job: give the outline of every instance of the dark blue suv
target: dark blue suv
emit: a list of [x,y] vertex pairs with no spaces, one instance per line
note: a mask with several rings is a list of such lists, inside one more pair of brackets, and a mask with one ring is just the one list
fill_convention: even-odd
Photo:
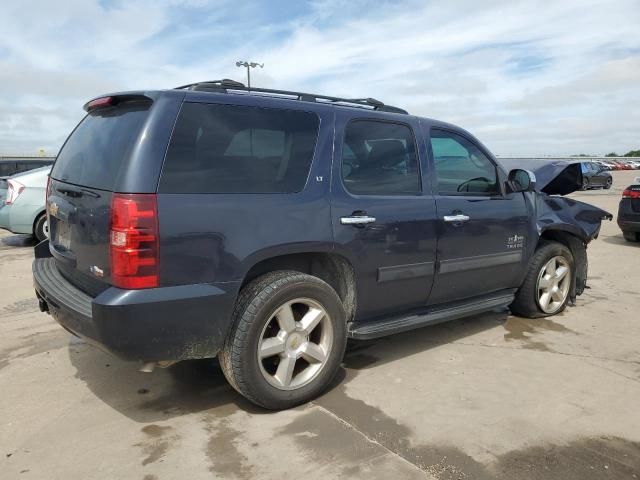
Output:
[[506,306],[519,315],[538,317],[558,313],[584,289],[587,273],[586,244],[598,234],[605,211],[556,195],[580,188],[580,165],[541,167],[538,182],[532,171],[515,169],[508,173],[475,137],[453,125],[414,116],[373,99],[345,99],[302,93],[248,88],[226,80],[198,83],[171,90],[116,93],[86,103],[87,114],[65,142],[53,168],[47,192],[50,239],[36,246],[33,276],[41,310],[50,312],[65,329],[125,359],[165,366],[179,360],[219,356],[223,371],[234,388],[252,401],[269,409],[285,408],[313,399],[330,383],[340,365],[348,339],[369,339]]

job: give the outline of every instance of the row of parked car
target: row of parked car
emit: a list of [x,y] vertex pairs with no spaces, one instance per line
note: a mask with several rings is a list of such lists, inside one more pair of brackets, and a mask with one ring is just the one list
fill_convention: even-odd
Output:
[[596,161],[592,162],[602,167],[607,170],[629,170],[640,169],[640,159],[636,160],[618,160]]

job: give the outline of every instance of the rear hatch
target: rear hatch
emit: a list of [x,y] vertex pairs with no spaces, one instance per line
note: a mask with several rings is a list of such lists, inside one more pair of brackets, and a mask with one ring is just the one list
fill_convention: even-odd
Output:
[[84,108],[90,110],[67,140],[58,156],[51,173],[47,203],[49,216],[50,248],[61,274],[79,288],[93,297],[112,284],[110,261],[110,228],[112,199],[119,183],[119,177],[125,174],[126,165],[144,134],[144,128],[151,109],[152,100],[139,96],[103,97],[111,99],[93,106],[91,102]]
[[636,179],[636,184],[631,185],[626,188],[623,193],[623,197],[620,202],[619,215],[619,220],[630,222],[640,222],[640,177]]

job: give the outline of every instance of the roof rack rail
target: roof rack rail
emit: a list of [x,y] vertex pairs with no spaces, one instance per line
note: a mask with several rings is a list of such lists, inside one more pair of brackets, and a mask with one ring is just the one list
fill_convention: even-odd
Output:
[[226,93],[230,90],[264,94],[310,102],[327,103],[332,103],[342,105],[353,105],[363,107],[368,107],[374,110],[396,113],[409,114],[406,110],[394,106],[386,105],[382,102],[373,98],[362,98],[350,99],[292,91],[261,88],[247,87],[242,83],[229,79],[217,80],[198,82],[181,86],[175,88],[197,91],[205,91],[222,93]]

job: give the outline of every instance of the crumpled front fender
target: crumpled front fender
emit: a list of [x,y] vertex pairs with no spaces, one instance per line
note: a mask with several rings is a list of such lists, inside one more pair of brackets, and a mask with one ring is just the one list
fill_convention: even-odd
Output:
[[552,196],[534,192],[535,198],[536,225],[539,236],[549,229],[565,231],[574,235],[583,240],[586,244],[598,236],[602,220],[613,220],[612,214],[595,206],[566,197]]

